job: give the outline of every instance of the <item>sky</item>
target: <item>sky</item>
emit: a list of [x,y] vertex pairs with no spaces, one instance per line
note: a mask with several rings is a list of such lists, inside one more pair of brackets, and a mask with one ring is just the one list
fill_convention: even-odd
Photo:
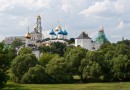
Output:
[[38,15],[40,15],[42,20],[42,25],[44,38],[49,37],[49,32],[53,29],[58,25],[58,20],[63,29],[67,30],[69,34],[68,35],[69,38],[74,37],[72,38],[78,37],[81,32],[85,31],[94,41],[98,35],[99,27],[103,25],[104,29],[107,39],[111,42],[116,42],[123,39],[121,38],[123,37],[126,39],[130,39],[130,4],[129,6],[130,0],[0,0],[0,40],[4,39],[5,37],[14,36],[23,36],[28,32],[27,28],[29,25],[29,32],[33,31],[33,29],[36,23],[36,19]]

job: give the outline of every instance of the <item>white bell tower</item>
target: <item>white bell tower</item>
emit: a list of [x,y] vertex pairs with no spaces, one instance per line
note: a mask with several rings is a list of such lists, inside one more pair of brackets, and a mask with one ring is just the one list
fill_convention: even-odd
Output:
[[40,14],[38,17],[37,15],[37,24],[36,22],[37,26],[37,31],[40,33],[42,33],[41,20]]

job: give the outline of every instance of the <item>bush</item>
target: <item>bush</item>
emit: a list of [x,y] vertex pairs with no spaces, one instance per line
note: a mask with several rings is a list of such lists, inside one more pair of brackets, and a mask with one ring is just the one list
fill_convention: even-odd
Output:
[[50,79],[52,78],[48,76],[45,72],[44,66],[43,68],[41,65],[36,65],[35,67],[31,67],[28,72],[24,74],[23,78],[21,80],[22,83],[35,84],[40,84],[43,83],[41,84],[46,83],[51,83]]

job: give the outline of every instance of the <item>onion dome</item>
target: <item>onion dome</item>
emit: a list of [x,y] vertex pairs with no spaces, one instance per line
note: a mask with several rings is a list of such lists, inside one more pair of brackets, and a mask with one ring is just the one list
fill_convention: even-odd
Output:
[[30,33],[28,32],[25,36],[25,38],[30,39],[31,37]]
[[37,15],[37,20],[41,20],[40,14],[38,17]]
[[52,31],[48,34],[52,35],[56,35],[54,31],[53,32],[53,28]]
[[68,35],[68,33],[65,29],[63,32],[63,35]]
[[64,34],[64,33],[61,28],[58,32],[58,34]]
[[55,29],[56,33],[57,32],[61,29],[61,26],[59,24]]

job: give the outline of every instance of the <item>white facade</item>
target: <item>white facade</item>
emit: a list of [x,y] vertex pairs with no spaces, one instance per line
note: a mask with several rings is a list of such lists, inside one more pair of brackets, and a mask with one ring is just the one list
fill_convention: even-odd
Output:
[[35,25],[34,29],[35,30],[30,33],[31,39],[30,40],[30,44],[36,44],[37,41],[42,41],[42,32],[41,21],[41,17],[39,15],[37,18],[36,27]]
[[36,57],[37,58],[39,59],[42,54],[39,50],[33,50],[32,52]]
[[75,44],[76,48],[78,46],[80,46],[87,49],[91,51],[94,50],[98,50],[100,48],[100,44],[96,43],[91,40],[92,39],[87,36],[89,35],[84,32],[82,32],[79,37],[75,39]]
[[53,43],[58,42],[68,45],[68,43],[66,41],[62,40],[51,40],[47,41],[41,43],[44,45]]
[[93,46],[92,48],[93,44],[91,40],[92,39],[75,39],[75,44],[76,48],[78,46],[80,46],[89,50],[92,50]]
[[36,33],[30,33],[31,36],[30,41],[31,44],[35,44],[37,40],[38,42],[38,40],[42,41],[42,34],[40,33],[34,32]]
[[99,43],[94,43],[93,48],[94,46],[95,50],[98,50],[100,48],[101,44]]
[[5,39],[3,40],[6,45],[10,45],[15,39],[19,39],[23,41],[21,42],[25,43],[26,39],[25,36],[13,36],[11,37],[5,37]]
[[55,33],[52,28],[52,31],[48,34],[50,34],[50,39],[67,39],[67,37],[68,33],[65,29],[64,32],[59,24],[55,29]]
[[56,37],[56,35],[50,35],[50,39],[55,39]]
[[58,39],[64,39],[64,38],[63,34],[58,34]]
[[26,41],[25,45],[27,48],[30,43],[30,39],[27,39],[26,37]]
[[64,39],[67,39],[67,35],[64,35]]

